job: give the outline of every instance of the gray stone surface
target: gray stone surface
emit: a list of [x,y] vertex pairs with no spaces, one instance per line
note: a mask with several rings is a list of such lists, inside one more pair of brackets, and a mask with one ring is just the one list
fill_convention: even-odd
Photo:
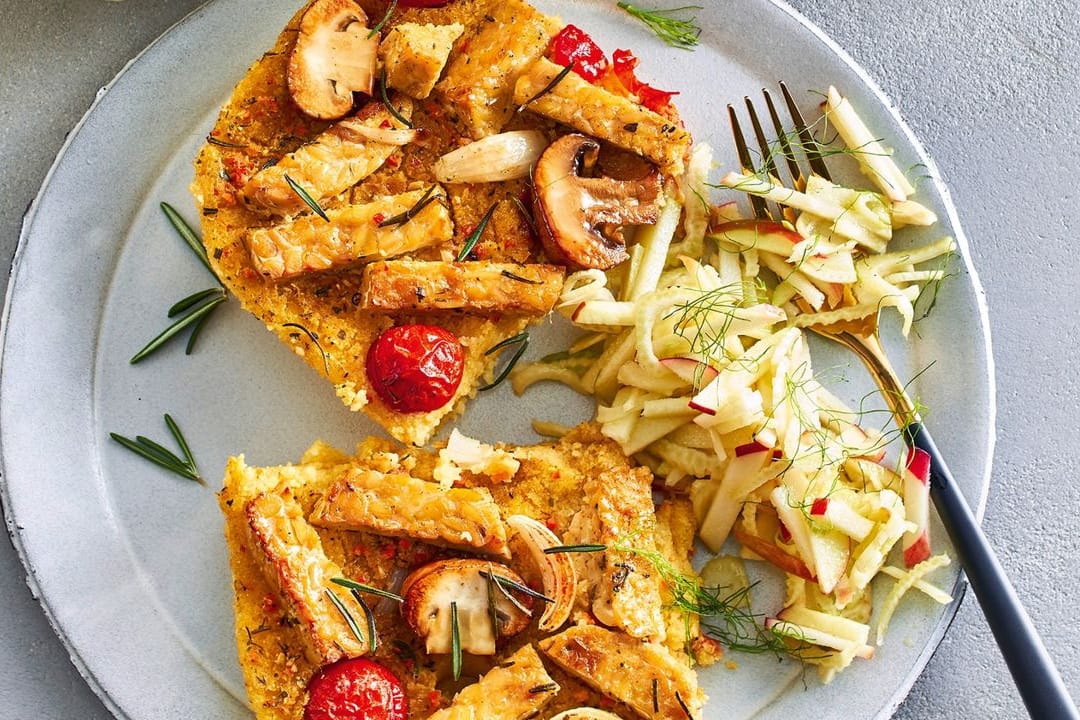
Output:
[[[1075,111],[1074,79],[1080,70],[1080,20],[1071,5],[1053,0],[861,3],[850,0],[797,0],[793,4],[828,32],[860,62],[894,100],[938,164],[952,192],[988,294],[996,363],[999,409],[994,478],[984,525],[1074,695],[1080,695],[1080,630],[1072,601],[1080,592],[1074,519],[1080,498],[1071,452],[1080,434],[1074,350],[1080,342],[1080,282],[1077,278],[1075,212],[1080,162],[1075,147],[1080,128]],[[22,216],[66,136],[102,88],[136,52],[197,4],[197,0],[43,0],[3,0],[0,20],[0,259],[7,265],[13,255]],[[0,543],[0,718],[97,720],[110,716],[76,672],[23,581],[25,573],[8,541]],[[1018,718],[1027,717],[972,596],[967,597],[946,638],[896,718]],[[207,72],[193,59],[177,72]]]

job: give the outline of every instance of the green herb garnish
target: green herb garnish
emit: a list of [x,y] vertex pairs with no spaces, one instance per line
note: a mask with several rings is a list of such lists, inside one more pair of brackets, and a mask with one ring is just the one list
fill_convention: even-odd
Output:
[[331,582],[350,589],[384,598],[400,603],[404,601],[401,596],[388,591],[377,588],[342,577],[331,578]]
[[517,348],[509,361],[495,379],[490,383],[478,388],[479,391],[484,391],[495,388],[503,382],[510,373],[521,358],[528,347],[529,337],[527,332],[526,331],[498,343],[486,351],[484,355],[490,355],[512,345],[516,345]]
[[342,601],[332,589],[326,587],[325,592],[330,600],[341,614],[350,630],[361,645],[366,643],[363,633],[349,610]]
[[[160,348],[187,327],[194,325],[193,335],[207,316],[219,305],[225,302],[227,298],[224,289],[215,288],[210,291],[202,291],[179,302],[172,307],[174,308],[187,302],[197,295],[203,295],[201,305],[198,301],[189,313],[170,325],[128,360],[132,364],[136,364]],[[193,347],[193,340],[189,340],[187,351],[189,355]],[[189,304],[185,307],[193,307]]]
[[191,451],[178,426],[169,414],[164,414],[164,420],[174,440],[177,444],[184,458],[182,458],[155,441],[140,435],[133,440],[115,433],[110,433],[110,437],[124,447],[138,455],[163,468],[188,479],[204,484],[197,467]]
[[696,10],[701,10],[703,6],[685,6],[668,9],[648,10],[636,6],[628,2],[619,1],[617,6],[642,22],[652,30],[659,38],[669,45],[681,49],[691,49],[698,44],[701,29],[697,24],[695,15],[691,14],[687,17],[677,17],[678,13],[691,13]]
[[577,544],[575,545],[567,545],[550,547],[543,550],[544,554],[573,553],[585,553],[602,552],[607,550],[607,545],[601,544]]
[[519,106],[516,112],[521,112],[530,104],[552,90],[568,75],[573,68],[573,61],[564,67],[546,86]]
[[328,363],[328,356],[326,352],[322,347],[318,339],[317,335],[301,324],[291,323],[284,323],[281,327],[293,327],[299,329],[307,336],[320,352],[323,360],[325,374],[328,379],[330,374]]
[[464,261],[474,249],[499,203],[495,201],[484,214],[474,230],[466,239],[462,248],[455,259],[458,263]]
[[452,674],[455,681],[460,679],[462,664],[462,654],[457,602],[452,600],[450,604],[451,620],[451,650]]
[[380,98],[389,113],[407,128],[411,129],[414,127],[410,120],[402,115],[398,109],[396,109],[390,101],[388,96],[386,71],[384,67],[381,73],[379,85],[380,91]]
[[170,223],[207,270],[220,282],[210,263],[205,249],[197,234],[176,210],[168,202],[161,202],[160,206]]
[[500,272],[502,276],[515,281],[531,285],[542,285],[543,281],[524,277],[505,269]]
[[376,225],[380,228],[407,223],[423,210],[426,206],[435,200],[439,197],[433,194],[437,186],[433,184],[413,206],[403,212],[381,221]]
[[329,223],[329,219],[324,210],[314,198],[310,195],[308,191],[295,181],[288,175],[288,174],[284,174],[284,179],[292,191],[317,215]]
[[369,652],[374,652],[378,646],[378,640],[374,614],[358,589],[351,589],[351,594],[361,607],[365,614],[368,633],[370,639]]
[[366,39],[370,39],[376,35],[388,21],[395,10],[399,0],[391,0],[391,1],[383,17],[370,31],[366,37]]

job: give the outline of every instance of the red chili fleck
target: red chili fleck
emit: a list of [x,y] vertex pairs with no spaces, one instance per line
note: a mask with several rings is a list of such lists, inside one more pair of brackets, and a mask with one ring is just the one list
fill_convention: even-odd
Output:
[[384,119],[380,124],[380,128],[384,129],[388,129],[392,126],[391,122],[387,119]]
[[372,222],[376,225],[381,224],[385,219],[385,215],[382,213],[376,213],[372,218]]
[[573,25],[568,25],[552,38],[547,55],[551,61],[564,67],[572,62],[574,72],[591,83],[596,83],[608,68],[609,63],[603,52],[587,33]]

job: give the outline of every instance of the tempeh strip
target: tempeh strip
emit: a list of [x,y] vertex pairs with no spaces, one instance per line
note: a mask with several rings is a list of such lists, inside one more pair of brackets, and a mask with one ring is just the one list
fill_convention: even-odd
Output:
[[477,682],[465,688],[455,696],[451,705],[430,715],[429,720],[523,720],[534,717],[543,709],[560,690],[559,685],[548,675],[536,650],[530,645],[526,645],[504,662],[491,670]]
[[[356,184],[381,167],[398,146],[366,139],[352,128],[358,126],[399,129],[405,127],[389,113],[381,102],[370,102],[354,116],[337,122],[314,139],[251,177],[242,189],[242,196],[252,210],[282,215],[289,215],[307,211],[307,203],[287,184],[286,175],[319,202],[337,195]],[[396,95],[395,106],[404,117],[411,118],[413,104],[411,99]]]
[[685,661],[680,661],[663,646],[636,640],[626,635],[593,625],[580,625],[568,629],[561,634],[539,641],[540,650],[561,668],[610,698],[627,705],[643,718],[687,718],[687,710],[693,720],[700,720],[706,697],[698,686],[695,673]]
[[[309,660],[319,665],[331,663],[346,657],[355,657],[367,654],[371,638],[360,639],[352,632],[345,617],[328,596],[327,590],[332,588],[331,579],[342,575],[342,569],[325,555],[318,534],[304,518],[302,509],[286,488],[279,493],[261,493],[246,504],[245,513],[248,527],[255,551],[262,563],[264,576],[275,589],[298,622]],[[355,618],[364,618],[363,610],[344,592],[338,597]]]
[[491,313],[542,316],[550,312],[560,295],[565,271],[559,266],[536,264],[520,265],[511,263],[392,260],[371,263],[364,268],[361,308],[374,310],[426,312],[430,311],[465,310],[474,313]]
[[325,495],[317,502],[309,520],[317,526],[336,529],[363,530],[385,535],[410,538],[470,551],[479,551],[508,558],[507,535],[498,507],[486,489],[454,488],[444,489],[438,484],[417,479],[405,474],[354,469],[330,486]]
[[367,259],[380,259],[391,257],[449,241],[453,233],[453,223],[447,209],[437,197],[442,194],[440,189],[432,196],[437,199],[428,203],[408,221],[380,227],[381,221],[414,208],[424,197],[426,190],[418,190],[392,196],[379,197],[368,203],[326,210],[328,221],[313,215],[306,215],[286,223],[253,229],[248,236],[248,245],[255,269],[270,280],[282,280],[306,273],[332,269]]

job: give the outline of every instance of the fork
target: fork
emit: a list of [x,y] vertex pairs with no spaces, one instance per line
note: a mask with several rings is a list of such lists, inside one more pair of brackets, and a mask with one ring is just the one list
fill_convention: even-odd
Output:
[[[854,352],[870,372],[893,416],[907,447],[925,450],[931,461],[930,494],[1030,716],[1039,720],[1080,718],[1075,706],[1049,654],[928,431],[892,367],[879,341],[876,314],[864,322],[810,326],[810,330]],[[730,122],[740,163],[747,172],[763,172],[767,178],[779,175],[753,102],[748,96],[745,101],[751,127],[765,162],[756,170],[734,106],[728,105]],[[831,181],[821,151],[785,83],[779,85],[810,172]],[[789,173],[796,189],[803,189],[807,177],[791,145],[770,93],[763,89],[764,101]],[[769,206],[764,198],[749,196],[757,219],[794,220],[793,211],[780,205]]]

